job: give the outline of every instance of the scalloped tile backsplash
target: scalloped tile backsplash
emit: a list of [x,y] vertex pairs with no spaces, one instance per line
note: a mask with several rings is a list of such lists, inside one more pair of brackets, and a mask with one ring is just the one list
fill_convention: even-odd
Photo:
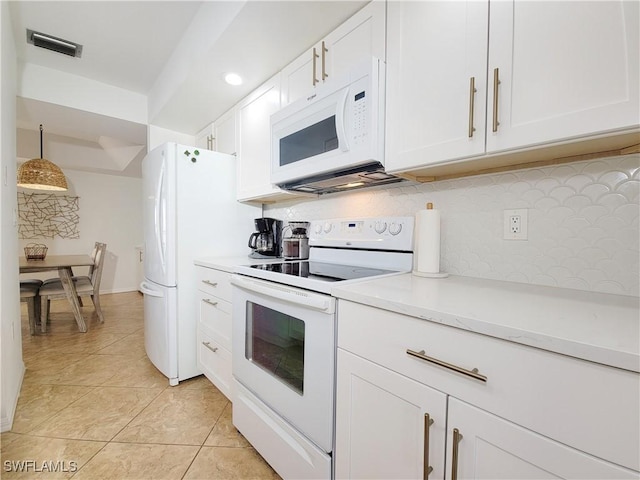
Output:
[[[429,201],[441,212],[441,270],[451,274],[634,296],[639,296],[640,258],[639,214],[640,210],[640,153],[624,156],[422,184],[404,183],[385,188],[381,187],[313,199],[275,204],[264,208],[264,215],[287,220],[310,220],[359,216],[413,215]],[[503,210],[528,208],[528,241],[503,241]]]

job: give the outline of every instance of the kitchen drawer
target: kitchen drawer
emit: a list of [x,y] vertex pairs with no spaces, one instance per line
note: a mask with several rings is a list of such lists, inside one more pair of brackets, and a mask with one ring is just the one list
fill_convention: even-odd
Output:
[[225,348],[231,351],[232,319],[231,321],[232,304],[202,291],[198,291],[199,318],[200,326],[206,333]]
[[[639,454],[640,449],[639,426],[640,378],[638,374],[482,335],[456,328],[347,301],[340,300],[338,311],[338,347],[363,357],[431,387],[575,448],[635,470],[640,469]],[[483,382],[445,367],[439,366],[406,353],[407,349],[425,351],[425,355],[468,370],[476,369],[488,379]],[[621,442],[602,441],[608,438],[624,438]]]
[[198,289],[222,299],[231,302],[231,294],[230,273],[200,266],[196,266]]
[[197,336],[197,358],[198,364],[207,378],[230,400],[233,401],[232,366],[232,360],[231,353],[199,328]]

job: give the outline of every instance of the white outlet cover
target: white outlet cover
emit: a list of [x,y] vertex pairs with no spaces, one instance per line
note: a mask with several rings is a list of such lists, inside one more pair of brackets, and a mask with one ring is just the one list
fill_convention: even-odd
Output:
[[[504,210],[504,219],[503,238],[506,240],[528,240],[528,209],[512,209],[510,210]],[[513,216],[520,216],[520,233],[512,233],[510,226],[510,218]]]

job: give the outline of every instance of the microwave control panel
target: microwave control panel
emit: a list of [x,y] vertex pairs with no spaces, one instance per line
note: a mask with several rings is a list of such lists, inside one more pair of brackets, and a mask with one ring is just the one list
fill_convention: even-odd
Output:
[[361,144],[367,141],[367,127],[368,121],[367,117],[368,111],[367,105],[368,101],[366,90],[363,90],[353,95],[353,104],[352,108],[353,122],[352,139],[355,145]]

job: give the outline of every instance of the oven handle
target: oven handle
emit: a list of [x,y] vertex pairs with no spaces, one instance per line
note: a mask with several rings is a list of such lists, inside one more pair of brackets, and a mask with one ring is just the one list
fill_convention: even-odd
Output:
[[317,294],[275,283],[265,282],[237,275],[231,275],[231,284],[248,291],[257,293],[284,301],[289,303],[324,312],[329,314],[334,313],[335,307],[335,302],[332,297],[324,295]]

